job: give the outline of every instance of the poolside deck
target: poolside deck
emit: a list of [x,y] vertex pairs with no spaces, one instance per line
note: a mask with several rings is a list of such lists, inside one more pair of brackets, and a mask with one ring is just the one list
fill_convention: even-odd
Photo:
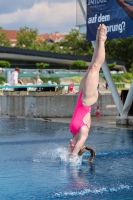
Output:
[[[109,127],[120,128],[133,129],[133,126],[123,125],[117,125],[116,122],[116,116],[103,116],[99,117],[92,117],[92,120],[91,125],[94,126],[98,126]],[[70,122],[70,118],[52,118],[51,121],[56,122],[68,123]]]

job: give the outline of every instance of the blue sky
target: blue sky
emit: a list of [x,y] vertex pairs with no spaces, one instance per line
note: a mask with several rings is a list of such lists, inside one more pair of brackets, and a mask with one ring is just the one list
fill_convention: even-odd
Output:
[[76,24],[76,0],[0,0],[0,26],[7,30],[19,30],[21,26],[22,27],[27,26],[31,28],[37,28],[40,34],[41,33],[53,33],[57,31],[61,33],[67,33],[73,28],[75,28]]

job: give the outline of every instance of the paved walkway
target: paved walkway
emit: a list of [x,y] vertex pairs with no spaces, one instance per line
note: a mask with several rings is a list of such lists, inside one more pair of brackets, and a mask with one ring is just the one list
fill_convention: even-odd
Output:
[[[94,126],[110,127],[119,128],[133,129],[133,126],[121,125],[116,125],[116,116],[104,116],[99,117],[92,117],[92,121],[91,125]],[[70,122],[70,118],[54,118],[50,119],[54,122],[70,123],[68,122]]]
[[[92,117],[91,120],[91,125],[94,126],[108,127],[121,128],[129,129],[133,130],[133,126],[123,125],[116,125],[116,116],[102,116],[100,117]],[[71,118],[33,118],[27,117],[27,119],[42,120],[46,121],[47,122],[53,122],[66,123],[70,123]],[[26,117],[16,117],[18,118],[22,118],[26,119]]]

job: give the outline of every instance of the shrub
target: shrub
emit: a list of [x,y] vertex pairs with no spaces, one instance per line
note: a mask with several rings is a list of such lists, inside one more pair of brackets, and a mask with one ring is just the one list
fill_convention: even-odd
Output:
[[132,74],[133,72],[133,64],[132,62],[130,69],[129,70]]
[[124,82],[124,78],[123,75],[117,75],[111,74],[114,81],[115,82]]
[[42,69],[46,67],[49,67],[49,65],[50,64],[46,63],[40,62],[42,63],[36,63],[36,66],[40,69]]
[[57,82],[55,83],[60,84],[60,79],[55,77],[46,78],[44,77],[40,77],[43,82],[46,83],[50,80],[53,82]]
[[78,76],[74,76],[70,78],[77,83],[80,83],[82,79],[83,78]]
[[111,69],[115,67],[116,66],[116,62],[113,63],[109,64],[108,63],[108,67]]
[[5,68],[9,68],[10,66],[10,62],[4,60],[0,60],[0,67]]
[[4,84],[6,82],[6,78],[4,77],[0,77],[0,84]]
[[133,77],[132,73],[128,72],[127,72],[123,75],[124,79],[124,82],[131,83],[133,78]]
[[87,66],[87,63],[85,61],[81,60],[77,60],[72,62],[72,67],[81,69],[82,68]]

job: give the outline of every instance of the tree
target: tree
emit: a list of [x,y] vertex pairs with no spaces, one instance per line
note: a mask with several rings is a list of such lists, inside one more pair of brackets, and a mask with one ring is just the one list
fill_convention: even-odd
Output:
[[[86,41],[86,34],[80,34],[78,30],[76,29],[71,29],[70,34],[66,35],[65,39],[57,43],[54,43],[50,44],[45,41],[40,40],[37,36],[38,34],[38,30],[36,29],[32,29],[28,27],[24,27],[20,28],[20,31],[17,35],[17,47],[31,49],[39,50],[48,52],[52,52],[69,54],[87,56],[92,56],[94,50],[92,45],[90,41]],[[128,70],[133,62],[132,50],[133,52],[133,37],[128,37],[130,38],[123,38],[117,39],[107,40],[105,44],[106,46],[106,58],[110,58],[120,60],[124,62],[125,62],[126,67]],[[0,43],[2,41],[1,45],[5,45],[4,40],[0,39]],[[2,37],[0,31],[0,38],[1,38]]]
[[132,63],[130,68],[129,70],[133,75],[133,63]]
[[58,44],[59,47],[62,47],[62,49],[60,49],[60,52],[69,54],[82,55],[92,55],[93,53],[93,48],[91,42],[86,41],[86,35],[84,34],[79,34],[79,31],[75,29],[72,29],[68,35],[66,35],[65,40],[60,41]]
[[126,67],[128,70],[133,62],[133,58],[132,54],[133,48],[133,37],[128,37],[130,38],[124,38],[109,40],[107,40],[105,46],[106,44],[106,57],[109,58],[118,59],[124,62],[125,62]]
[[40,62],[42,63],[36,63],[37,68],[40,69],[41,72],[43,68],[44,70],[44,68],[49,66],[49,64],[47,63]]
[[10,42],[9,37],[8,39],[7,33],[2,29],[4,28],[0,27],[0,46],[10,46],[11,45]]
[[79,60],[74,61],[72,63],[72,67],[79,68],[79,70],[82,68],[87,66],[87,63],[85,61]]
[[61,53],[61,50],[57,43],[55,43],[47,44],[45,41],[43,44],[43,50],[46,51],[50,52]]
[[10,62],[4,60],[0,60],[0,67],[5,68],[9,68],[10,66]]
[[17,44],[16,46],[20,48],[35,49],[37,49],[39,45],[39,43],[37,39],[36,39],[38,34],[38,30],[36,29],[30,29],[30,28],[25,26],[25,27],[20,28],[20,30],[17,34]]
[[133,79],[133,77],[132,73],[128,72],[124,73],[124,82],[131,83]]
[[108,64],[108,66],[111,70],[112,69],[116,66],[116,62]]

